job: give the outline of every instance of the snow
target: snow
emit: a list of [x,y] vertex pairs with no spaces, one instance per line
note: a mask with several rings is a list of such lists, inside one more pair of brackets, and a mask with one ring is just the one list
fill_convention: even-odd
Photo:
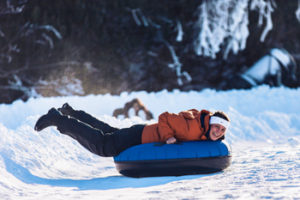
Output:
[[262,43],[265,40],[267,33],[271,31],[273,27],[272,19],[271,15],[274,10],[274,7],[276,7],[276,5],[275,1],[271,0],[267,1],[263,0],[252,0],[251,5],[251,10],[258,10],[259,14],[259,20],[258,25],[261,26],[264,24],[264,18],[265,20],[265,27],[261,35],[260,40]]
[[[239,0],[241,1],[231,0],[226,1],[220,0],[213,1],[202,1],[204,2],[198,6],[198,18],[195,24],[194,29],[196,37],[194,41],[194,50],[196,54],[208,57],[215,58],[222,49],[224,50],[223,57],[226,60],[230,52],[236,54],[240,51],[246,48],[247,39],[250,34],[248,29],[249,23],[249,12],[257,12],[259,17],[258,20],[258,25],[262,30],[260,41],[264,42],[269,32],[273,29],[272,14],[277,6],[274,0]],[[299,21],[299,7],[295,14]]]
[[297,19],[300,23],[300,0],[298,0],[298,7],[295,13]]
[[216,54],[220,52],[222,46],[225,46],[225,52],[223,56],[225,60],[231,50],[235,54],[246,47],[246,41],[248,37],[249,33],[248,26],[248,12],[247,7],[249,3],[249,0],[235,1],[226,1],[218,0],[216,1],[204,1],[198,8],[198,13],[199,13],[197,22],[195,25],[195,29],[197,37],[194,43],[194,49],[197,55],[207,56],[212,58],[216,58]]
[[[10,105],[0,103],[0,195],[1,199],[98,199],[300,199],[300,103],[300,89],[276,88],[262,86],[248,90],[217,91],[208,89],[199,92],[194,91],[182,92],[176,90],[169,92],[165,90],[155,93],[137,92],[129,93],[125,92],[118,96],[108,94],[104,95],[99,95],[41,98],[31,99],[27,102],[17,101]],[[100,119],[116,127],[127,127],[137,123],[150,123],[157,120],[158,115],[162,112],[167,111],[176,113],[191,108],[226,111],[232,121],[226,140],[230,144],[233,151],[233,161],[230,167],[222,172],[205,175],[196,175],[173,177],[130,178],[120,175],[116,170],[112,158],[103,158],[90,153],[69,137],[62,135],[54,128],[48,128],[38,133],[32,130],[36,120],[51,107],[60,107],[64,102],[69,102],[74,108],[85,110]],[[142,118],[133,116],[129,119],[117,119],[111,116],[114,109],[122,107],[126,102],[138,97],[154,115],[155,119],[151,121],[146,121]]]
[[180,61],[178,56],[177,56],[175,51],[172,45],[170,45],[166,40],[165,43],[169,50],[173,60],[173,63],[169,63],[168,66],[170,68],[174,69],[176,72],[177,77],[177,81],[178,85],[182,86],[183,84],[182,76],[185,77],[186,80],[190,82],[192,79],[188,72],[184,71],[182,71],[182,63]]
[[287,51],[283,49],[274,48],[272,49],[271,49],[269,54],[266,55],[260,59],[247,71],[243,74],[242,75],[243,78],[253,85],[256,85],[256,82],[262,83],[265,79],[267,75],[275,75],[281,72],[281,65],[283,69],[284,67],[288,72],[289,70],[289,65],[293,65],[291,64],[292,62],[291,57]]

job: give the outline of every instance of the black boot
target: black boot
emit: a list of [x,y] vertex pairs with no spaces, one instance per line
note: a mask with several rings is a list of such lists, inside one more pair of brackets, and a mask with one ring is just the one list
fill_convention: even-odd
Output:
[[57,111],[59,111],[64,115],[72,115],[72,114],[74,110],[68,103],[64,103],[62,107],[57,109],[59,110]]
[[40,117],[36,123],[34,128],[36,131],[40,131],[50,126],[56,126],[59,121],[60,120],[62,116],[61,113],[54,108],[51,108],[48,112],[48,113]]
[[[67,135],[78,141],[80,144],[93,153],[102,156],[111,156],[104,151],[104,137],[103,133],[99,130],[92,128],[91,126],[69,116],[62,115],[59,111],[52,107],[48,112],[48,113],[40,117],[37,122],[34,128],[36,131],[40,131],[50,126],[56,126],[58,131],[63,134]],[[114,156],[117,153],[112,152]],[[110,141],[107,145],[112,143]],[[111,140],[113,139],[108,139]]]

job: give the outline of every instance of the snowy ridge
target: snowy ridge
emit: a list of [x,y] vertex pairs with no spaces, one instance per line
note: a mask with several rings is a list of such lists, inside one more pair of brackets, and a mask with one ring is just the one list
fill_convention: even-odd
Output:
[[[90,199],[101,196],[101,199],[131,199],[135,198],[144,199],[164,199],[168,198],[177,199],[204,199],[208,198],[251,199],[277,198],[290,199],[300,198],[299,192],[300,186],[300,103],[300,89],[274,88],[263,86],[250,90],[235,90],[218,92],[214,90],[183,92],[176,90],[172,92],[163,91],[155,93],[138,92],[130,93],[123,93],[119,96],[103,95],[80,97],[60,97],[31,99],[27,102],[17,101],[10,105],[0,104],[0,175],[0,193],[1,199],[76,199]],[[155,121],[160,113],[166,111],[175,113],[192,108],[226,111],[232,120],[231,126],[226,138],[233,150],[233,163],[228,170],[216,174],[176,177],[163,177],[136,179],[124,177],[117,173],[112,158],[102,158],[88,152],[75,141],[68,137],[60,134],[53,127],[38,133],[33,130],[33,126],[40,115],[46,113],[50,107],[59,107],[65,102],[69,102],[74,108],[84,110],[116,127],[127,127],[137,123],[150,123]],[[116,119],[111,116],[114,109],[121,107],[128,101],[136,97],[140,98],[156,119],[152,121],[146,121],[138,117],[133,117],[129,119]]]

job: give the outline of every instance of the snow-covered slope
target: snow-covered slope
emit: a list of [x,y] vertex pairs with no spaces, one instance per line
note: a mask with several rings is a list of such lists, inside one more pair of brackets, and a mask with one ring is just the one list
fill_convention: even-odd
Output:
[[[31,99],[27,102],[16,101],[11,105],[0,104],[0,195],[1,199],[106,199],[205,199],[209,198],[234,199],[267,199],[271,198],[294,199],[300,198],[300,93],[300,89],[272,88],[264,86],[249,90],[235,90],[218,92],[214,90],[205,90],[201,92],[181,92],[176,90],[172,92],[163,91],[155,93],[138,92],[130,93],[123,93],[119,96],[103,95],[80,97],[62,97]],[[112,158],[102,158],[90,153],[69,137],[59,134],[55,128],[49,128],[39,133],[34,131],[33,127],[39,116],[45,113],[52,107],[59,107],[65,102],[69,102],[74,108],[84,110],[116,127],[127,127],[137,123],[150,123],[155,121],[161,112],[167,111],[176,113],[190,108],[226,111],[232,120],[231,126],[226,138],[233,150],[233,163],[227,170],[215,174],[175,177],[163,177],[135,179],[121,176],[115,169]],[[155,116],[154,121],[146,121],[142,118],[118,119],[111,117],[113,110],[120,107],[135,97],[139,98]]]

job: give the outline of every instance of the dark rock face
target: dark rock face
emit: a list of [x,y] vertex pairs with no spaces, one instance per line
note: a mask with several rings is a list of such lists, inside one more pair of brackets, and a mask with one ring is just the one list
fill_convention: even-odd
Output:
[[[257,26],[258,16],[256,12],[249,12],[249,30],[250,34],[247,40],[246,49],[235,55],[231,53],[225,61],[222,56],[222,49],[215,59],[196,55],[193,49],[193,42],[195,35],[193,28],[197,18],[197,8],[203,1],[193,1],[183,0],[173,1],[165,0],[161,1],[132,0],[128,1],[118,0],[111,1],[107,0],[102,1],[94,0],[85,1],[73,0],[17,0],[10,2],[10,8],[4,0],[0,5],[0,42],[2,49],[0,49],[0,103],[9,103],[17,99],[25,100],[36,91],[39,95],[48,96],[75,94],[79,95],[108,93],[117,94],[123,91],[158,91],[163,89],[200,90],[204,88],[230,89],[224,86],[236,76],[245,72],[258,60],[273,48],[284,48],[294,57],[298,67],[300,62],[300,23],[295,16],[295,10],[298,1],[275,1],[277,6],[272,16],[273,28],[268,34],[264,42],[259,41],[263,29]],[[172,49],[180,60],[181,70],[187,72],[190,78],[167,66],[176,63],[172,54]],[[298,87],[300,83],[285,77],[282,84],[292,87]],[[180,42],[176,41],[179,21],[185,34]],[[300,73],[298,69],[294,74],[299,81]],[[74,85],[78,88],[72,89]]]

